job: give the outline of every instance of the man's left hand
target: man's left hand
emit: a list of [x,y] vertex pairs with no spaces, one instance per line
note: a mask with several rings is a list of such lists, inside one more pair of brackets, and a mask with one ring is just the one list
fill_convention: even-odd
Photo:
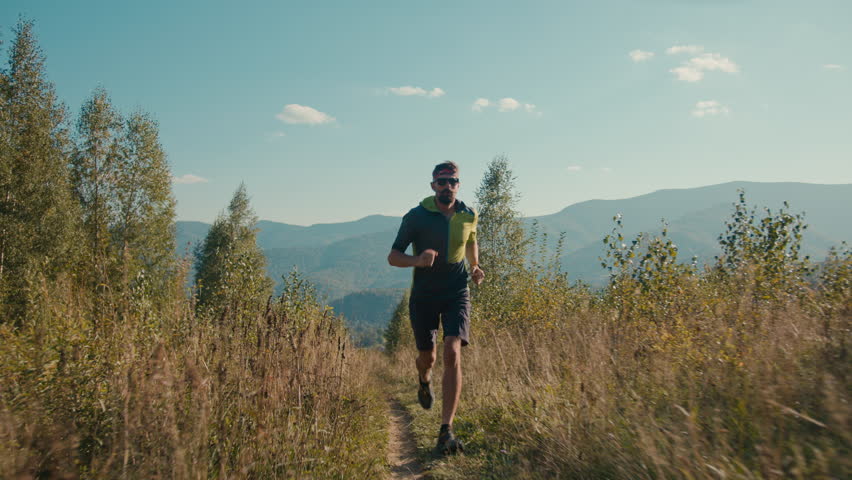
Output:
[[471,277],[475,285],[480,285],[483,281],[485,277],[484,271],[477,265],[472,268]]

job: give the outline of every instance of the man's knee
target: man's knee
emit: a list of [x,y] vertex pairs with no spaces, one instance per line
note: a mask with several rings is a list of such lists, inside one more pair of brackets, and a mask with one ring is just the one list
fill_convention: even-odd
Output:
[[445,365],[445,367],[450,366],[455,366],[459,364],[461,359],[461,341],[459,337],[455,336],[447,336],[444,341],[444,349],[443,354]]
[[418,361],[423,367],[427,368],[431,368],[434,364],[436,360],[437,355],[436,348],[431,350],[419,350]]

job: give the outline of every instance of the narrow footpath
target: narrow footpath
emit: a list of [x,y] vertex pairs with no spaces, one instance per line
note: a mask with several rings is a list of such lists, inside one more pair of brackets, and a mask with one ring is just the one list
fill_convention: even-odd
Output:
[[417,458],[416,443],[411,428],[411,416],[397,399],[389,398],[390,419],[388,433],[389,440],[388,451],[388,462],[392,479],[420,479],[429,478],[425,475],[423,465]]

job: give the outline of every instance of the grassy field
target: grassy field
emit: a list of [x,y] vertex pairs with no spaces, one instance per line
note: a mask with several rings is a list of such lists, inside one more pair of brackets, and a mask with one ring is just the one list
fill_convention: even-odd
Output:
[[[726,310],[666,326],[648,325],[619,331],[618,319],[605,313],[582,309],[553,326],[528,328],[520,336],[517,331],[482,328],[475,330],[476,343],[463,352],[465,383],[456,429],[468,446],[466,456],[430,463],[436,478],[479,477],[664,478],[842,478],[850,473],[850,432],[848,326],[826,329],[826,323],[792,308],[780,311],[737,311],[733,319]],[[415,403],[411,352],[397,353],[395,376],[407,405],[411,407],[424,455],[432,446],[440,419],[437,411],[423,413]],[[749,326],[738,325],[734,318],[748,319]]]
[[466,445],[465,455],[439,459],[431,455],[439,424],[440,406],[425,412],[415,404],[414,348],[404,301],[394,314],[386,336],[387,352],[354,348],[341,320],[319,302],[308,283],[297,279],[264,305],[236,300],[217,311],[198,311],[192,297],[184,295],[181,275],[175,276],[173,292],[162,297],[86,295],[72,276],[33,283],[29,314],[21,323],[0,323],[0,478],[384,478],[391,473],[387,460],[389,406],[396,399],[410,414],[419,459],[433,478],[714,478],[848,478],[852,473],[852,415],[849,347],[852,336],[852,253],[844,246],[820,266],[809,266],[769,227],[768,243],[736,233],[724,259],[705,270],[676,262],[676,249],[663,238],[628,243],[614,236],[604,263],[613,271],[609,287],[598,293],[568,282],[566,276],[544,260],[473,289],[472,344],[463,350],[464,388],[455,430]]
[[436,478],[847,478],[852,472],[852,418],[849,346],[852,323],[848,278],[839,290],[813,284],[797,295],[755,298],[757,276],[751,274],[722,281],[688,274],[676,281],[676,294],[669,296],[658,290],[643,291],[639,283],[622,277],[605,296],[590,295],[585,289],[547,282],[521,286],[508,311],[490,312],[486,298],[494,292],[480,291],[473,319],[473,344],[463,351],[464,388],[455,430],[467,445],[467,455],[435,461],[427,458],[440,422],[438,412],[424,412],[414,403],[414,348],[408,335],[403,335],[394,354],[392,378],[400,387],[400,399],[410,407],[426,458]]
[[20,326],[0,325],[0,478],[373,478],[385,475],[386,402],[378,382],[376,352],[354,350],[340,321],[308,296],[281,297],[264,306],[230,309],[215,318],[196,314],[190,300],[178,299],[159,306],[137,304],[126,310],[118,305],[93,322],[90,306],[80,304],[71,281],[44,291],[42,310]]

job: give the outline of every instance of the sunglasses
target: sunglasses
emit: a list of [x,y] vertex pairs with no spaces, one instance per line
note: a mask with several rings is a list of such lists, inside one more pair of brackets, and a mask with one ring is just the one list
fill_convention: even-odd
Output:
[[442,187],[447,185],[448,183],[452,186],[456,186],[461,181],[457,178],[440,178],[433,181],[437,184],[437,185]]

